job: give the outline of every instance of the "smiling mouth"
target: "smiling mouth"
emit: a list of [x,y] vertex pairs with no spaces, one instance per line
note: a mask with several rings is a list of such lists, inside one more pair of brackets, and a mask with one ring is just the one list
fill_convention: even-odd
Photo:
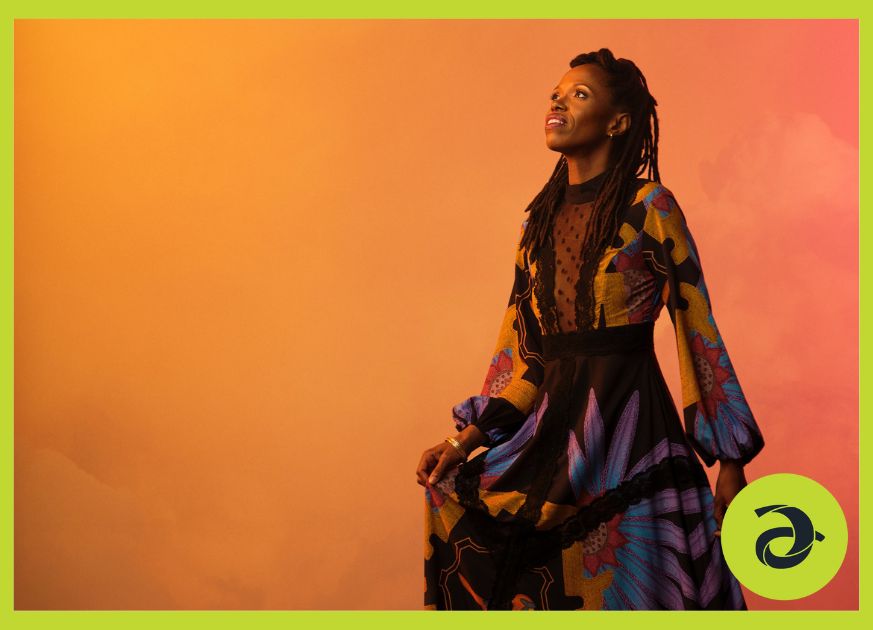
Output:
[[546,129],[554,129],[567,126],[567,122],[561,116],[555,115],[546,117],[546,121],[545,126]]

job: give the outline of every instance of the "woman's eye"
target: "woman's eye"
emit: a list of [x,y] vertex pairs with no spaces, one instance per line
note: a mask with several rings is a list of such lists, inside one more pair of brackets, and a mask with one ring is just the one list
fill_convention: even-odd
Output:
[[[582,89],[577,89],[575,92],[576,95],[581,94],[587,98],[587,96],[584,91],[580,90]],[[552,99],[554,99],[556,97],[557,93],[555,92],[556,93],[552,93],[551,98]]]

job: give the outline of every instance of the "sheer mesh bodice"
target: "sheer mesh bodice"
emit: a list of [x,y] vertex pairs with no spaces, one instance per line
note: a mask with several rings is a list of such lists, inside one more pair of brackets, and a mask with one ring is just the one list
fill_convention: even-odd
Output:
[[542,315],[543,332],[549,334],[574,332],[595,327],[594,300],[592,289],[593,272],[582,274],[583,244],[592,215],[596,194],[606,175],[604,172],[581,183],[567,185],[564,196],[556,215],[550,238],[538,257],[535,290]]
[[559,328],[561,332],[575,331],[577,327],[576,319],[577,285],[579,281],[582,245],[587,225],[593,211],[593,202],[573,203],[565,200],[558,212],[553,229],[552,241],[554,245],[555,265],[555,292],[554,296]]

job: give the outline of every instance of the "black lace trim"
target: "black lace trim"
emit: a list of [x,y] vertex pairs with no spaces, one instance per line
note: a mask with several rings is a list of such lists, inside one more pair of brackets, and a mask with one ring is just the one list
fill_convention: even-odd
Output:
[[458,497],[458,502],[465,508],[470,509],[483,510],[487,515],[488,511],[487,505],[483,502],[479,496],[480,475],[484,472],[484,452],[478,456],[459,465],[457,474],[454,483],[455,491]]
[[675,487],[679,492],[696,487],[709,486],[708,478],[697,460],[680,455],[666,458],[622,483],[575,514],[557,528],[561,536],[561,545],[563,549],[584,538],[602,523],[627,510],[630,506],[663,490]]
[[536,272],[533,279],[534,292],[541,314],[541,328],[546,334],[559,332],[557,321],[557,306],[554,299],[555,265],[555,256],[553,244],[553,235],[549,233],[543,246],[536,251]]
[[575,313],[576,329],[582,331],[594,329],[595,307],[594,281],[603,249],[595,246],[596,254],[586,250],[585,244],[591,229],[592,216],[586,224],[585,233],[583,237],[581,250],[578,254],[582,262],[575,285]]

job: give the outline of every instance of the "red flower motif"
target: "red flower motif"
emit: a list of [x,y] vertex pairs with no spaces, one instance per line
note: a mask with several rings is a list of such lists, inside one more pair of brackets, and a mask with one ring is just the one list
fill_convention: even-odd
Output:
[[629,252],[621,251],[614,258],[616,270],[621,273],[626,294],[629,323],[638,323],[644,321],[647,314],[642,307],[646,305],[649,296],[645,289],[649,276],[644,258],[639,253],[639,247],[635,246]]
[[704,341],[700,334],[695,334],[690,344],[694,363],[694,368],[701,395],[700,403],[706,411],[707,416],[716,417],[718,403],[729,401],[722,386],[731,376],[731,372],[722,366],[719,360],[724,350],[720,347],[709,347]]
[[662,187],[651,199],[650,204],[661,212],[662,216],[666,216],[671,210],[673,206],[671,199],[671,195],[667,190]]
[[511,350],[507,348],[500,351],[491,362],[481,394],[484,396],[497,396],[506,386],[510,381],[512,377],[513,365]]
[[615,262],[615,266],[618,271],[623,272],[633,269],[636,270],[643,271],[647,270],[644,258],[638,254],[639,249],[635,247],[630,254],[623,250],[617,253],[614,258]]
[[600,524],[597,528],[591,531],[583,541],[583,562],[585,567],[591,575],[595,575],[601,565],[606,564],[618,565],[614,551],[627,543],[628,539],[617,529],[624,513],[619,513],[608,521]]

